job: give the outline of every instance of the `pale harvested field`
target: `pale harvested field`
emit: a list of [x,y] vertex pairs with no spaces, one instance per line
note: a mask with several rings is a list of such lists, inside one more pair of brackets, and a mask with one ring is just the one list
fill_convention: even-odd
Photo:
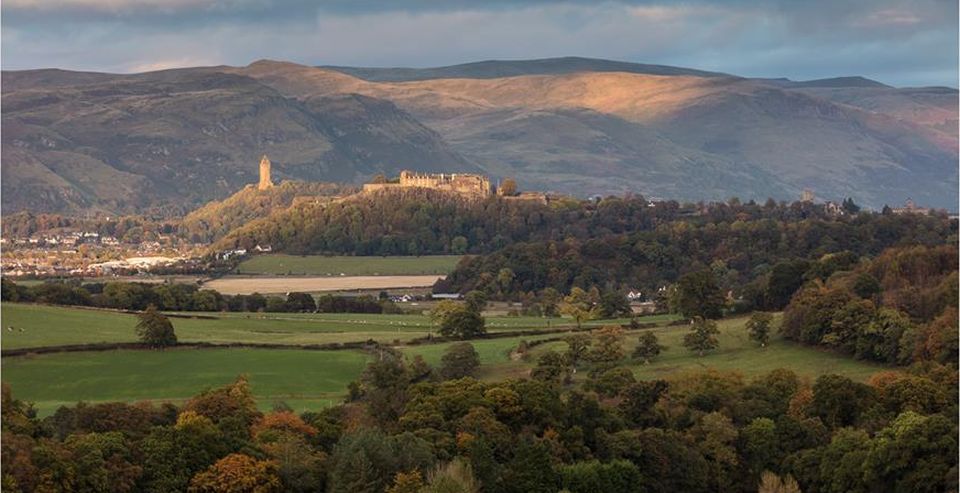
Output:
[[406,276],[354,276],[332,277],[267,277],[263,276],[253,277],[226,277],[205,283],[203,287],[216,290],[224,294],[251,294],[255,292],[263,294],[268,294],[294,292],[315,292],[419,287],[430,287],[439,279],[445,277],[440,275],[410,275]]

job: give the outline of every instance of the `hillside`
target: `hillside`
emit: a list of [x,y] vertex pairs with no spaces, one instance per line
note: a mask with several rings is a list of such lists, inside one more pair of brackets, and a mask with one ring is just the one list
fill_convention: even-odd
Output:
[[266,190],[258,190],[254,185],[249,185],[222,201],[213,201],[185,216],[179,225],[180,233],[194,242],[211,242],[255,219],[266,217],[273,213],[290,207],[297,199],[314,201],[329,200],[334,196],[355,192],[352,188],[330,183],[286,181]]
[[315,67],[265,60],[243,67],[205,67],[120,76],[48,70],[3,72],[4,209],[70,212],[151,210],[183,212],[212,199],[221,199],[255,179],[256,158],[267,152],[280,179],[358,183],[379,172],[395,175],[401,169],[486,172],[495,179],[512,176],[526,189],[552,190],[582,196],[634,192],[648,196],[689,200],[795,198],[803,188],[812,188],[819,198],[837,200],[848,196],[865,205],[901,204],[908,196],[923,205],[956,209],[957,188],[957,90],[948,88],[896,88],[855,76],[797,82],[784,79],[750,79],[697,70],[570,57],[527,61],[490,61],[432,69]]
[[185,69],[134,75],[66,76],[48,71],[3,72],[3,207],[5,211],[105,212],[120,213],[151,211],[181,214],[214,199],[223,198],[256,180],[258,157],[266,152],[274,162],[274,180],[292,179],[315,181],[358,182],[378,172],[395,174],[408,166],[437,172],[448,166],[476,170],[447,146],[438,135],[389,102],[357,95],[341,94],[304,101],[288,98],[252,78],[206,69]]

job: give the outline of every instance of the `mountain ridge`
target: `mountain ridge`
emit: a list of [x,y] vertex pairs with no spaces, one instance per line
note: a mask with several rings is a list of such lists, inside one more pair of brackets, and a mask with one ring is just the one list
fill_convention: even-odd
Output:
[[184,213],[183,206],[223,198],[253,180],[255,162],[261,153],[270,153],[279,179],[358,183],[377,173],[394,174],[405,167],[430,172],[480,172],[496,178],[513,176],[526,188],[578,194],[634,193],[686,200],[793,198],[802,188],[813,188],[820,196],[836,200],[849,196],[869,206],[900,203],[909,196],[924,204],[945,207],[956,203],[957,91],[949,88],[895,88],[857,76],[801,81],[747,78],[691,69],[572,57],[526,61],[489,61],[393,73],[353,67],[317,67],[264,59],[243,67],[218,66],[175,69],[137,74],[108,74],[47,69],[3,72],[4,209],[12,210],[133,212],[146,210]]

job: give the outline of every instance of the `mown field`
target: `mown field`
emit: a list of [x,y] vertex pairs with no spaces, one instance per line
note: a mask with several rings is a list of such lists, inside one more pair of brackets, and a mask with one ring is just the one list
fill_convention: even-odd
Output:
[[229,295],[261,293],[283,295],[289,292],[325,293],[366,291],[375,294],[381,290],[401,290],[405,292],[413,289],[422,290],[431,288],[442,276],[438,275],[386,275],[382,276],[338,276],[334,277],[316,276],[227,276],[204,283],[203,287],[215,290],[223,294]]
[[445,275],[454,269],[461,257],[457,255],[427,255],[418,257],[404,256],[376,257],[350,256],[332,256],[310,255],[302,256],[279,254],[253,256],[238,266],[238,274],[269,275],[367,276],[422,275]]
[[17,397],[34,403],[41,415],[50,414],[62,405],[73,405],[77,402],[136,401],[143,400],[181,402],[205,389],[225,385],[241,374],[247,375],[260,406],[268,409],[275,401],[284,401],[299,411],[322,408],[342,400],[349,382],[357,377],[365,366],[368,357],[360,351],[321,351],[270,349],[171,349],[162,351],[113,351],[90,353],[64,353],[2,359],[2,380],[9,384]]

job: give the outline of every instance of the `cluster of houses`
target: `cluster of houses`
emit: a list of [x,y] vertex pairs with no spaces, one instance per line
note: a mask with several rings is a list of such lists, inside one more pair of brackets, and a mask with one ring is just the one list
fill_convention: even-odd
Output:
[[253,249],[249,250],[242,248],[237,248],[216,253],[215,257],[220,260],[228,260],[232,258],[241,258],[252,252],[261,253],[268,253],[272,251],[272,246],[268,245],[266,246],[262,246],[258,244]]
[[96,232],[73,232],[61,234],[45,235],[36,237],[8,239],[6,238],[0,238],[0,244],[7,246],[7,245],[27,247],[71,247],[78,246],[82,244],[107,246],[119,246],[120,242],[117,238],[112,236],[102,235]]
[[3,254],[0,263],[4,277],[74,277],[112,275],[127,275],[148,272],[154,269],[174,266],[179,269],[199,268],[199,264],[194,266],[189,264],[198,262],[185,258],[190,247],[171,247],[173,238],[168,236],[159,237],[155,240],[127,243],[113,236],[87,231],[52,233],[19,238],[0,238],[0,248]]

